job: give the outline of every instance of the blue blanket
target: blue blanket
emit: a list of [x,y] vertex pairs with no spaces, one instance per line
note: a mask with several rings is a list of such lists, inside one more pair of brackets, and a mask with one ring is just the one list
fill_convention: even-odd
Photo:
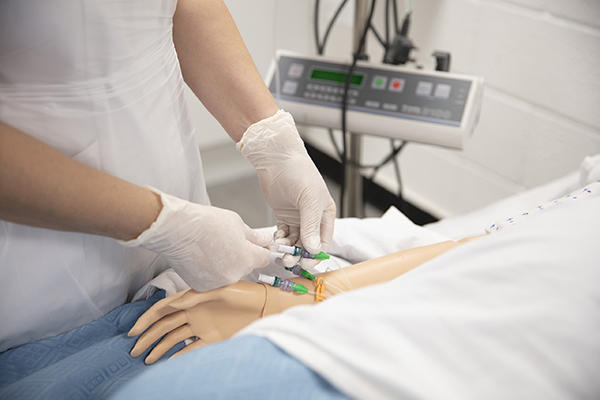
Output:
[[[127,337],[127,333],[138,317],[152,305],[164,297],[164,291],[160,291],[148,300],[123,305],[99,319],[84,326],[51,338],[13,348],[0,354],[0,399],[94,399],[107,398],[124,384],[144,370],[150,368],[143,363],[146,354],[134,359],[128,354],[137,339]],[[182,348],[182,342],[168,353],[169,355]]]

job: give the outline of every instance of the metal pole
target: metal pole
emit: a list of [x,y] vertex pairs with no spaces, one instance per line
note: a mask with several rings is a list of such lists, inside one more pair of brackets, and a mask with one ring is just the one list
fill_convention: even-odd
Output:
[[[346,191],[344,201],[344,215],[341,217],[363,217],[363,191],[362,178],[359,168],[355,167],[352,162],[346,164],[344,174],[346,185]],[[359,44],[361,34],[367,22],[369,0],[355,0],[354,26],[353,29],[353,51],[357,49]],[[362,138],[360,134],[348,133],[348,150],[347,155],[348,159],[357,163],[361,162]],[[366,42],[363,50],[366,51]]]

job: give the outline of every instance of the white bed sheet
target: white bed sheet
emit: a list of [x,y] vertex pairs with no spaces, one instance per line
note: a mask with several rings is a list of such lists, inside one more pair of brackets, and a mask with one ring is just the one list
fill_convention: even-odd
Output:
[[449,252],[390,282],[343,294],[315,306],[296,307],[281,314],[258,321],[240,333],[265,336],[312,368],[348,395],[363,399],[382,398],[599,398],[600,382],[596,377],[600,364],[600,341],[596,339],[600,324],[600,297],[597,285],[600,279],[600,196],[591,198],[553,209]]
[[589,183],[600,179],[600,154],[585,157],[577,170],[550,182],[498,201],[477,210],[461,215],[444,219],[425,226],[430,230],[452,239],[456,239],[483,234],[486,227],[499,219],[514,215],[522,211],[534,208],[537,204],[559,198],[580,188]]

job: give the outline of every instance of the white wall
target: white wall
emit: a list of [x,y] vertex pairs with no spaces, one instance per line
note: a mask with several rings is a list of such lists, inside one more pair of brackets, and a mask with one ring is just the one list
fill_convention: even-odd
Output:
[[[400,156],[405,195],[410,200],[441,217],[460,213],[553,179],[575,169],[584,156],[600,152],[600,0],[416,0],[411,35],[420,50],[416,55],[426,66],[433,63],[429,56],[434,49],[452,51],[452,71],[483,76],[487,82],[481,119],[474,136],[462,152],[410,144]],[[257,0],[250,2],[238,0],[227,3],[260,70],[264,73],[276,46],[314,54],[312,30],[312,0]],[[350,54],[352,10],[348,8],[340,24],[334,30],[326,51],[330,55],[341,56]],[[203,126],[203,148],[226,143],[228,139],[218,126],[196,105],[194,113]],[[388,141],[369,137],[365,141],[363,162],[378,161],[389,149]],[[321,129],[301,129],[306,140],[332,153],[328,139]],[[390,166],[381,172],[377,181],[391,190],[396,190],[396,181]],[[338,0],[323,0],[322,27]],[[367,46],[373,60],[381,59],[379,45],[371,38]],[[381,27],[383,1],[379,0],[376,24]]]
[[[600,60],[600,1],[527,0],[493,1],[458,0],[418,0],[415,14],[415,38],[419,46],[428,53],[435,47],[451,50],[454,60],[453,69],[458,72],[483,75],[487,83],[481,122],[473,138],[462,153],[450,152],[416,145],[402,156],[401,163],[408,190],[431,201],[441,215],[455,214],[496,198],[549,181],[576,168],[584,155],[600,152],[600,74],[597,64]],[[427,173],[422,173],[425,165],[431,165]]]

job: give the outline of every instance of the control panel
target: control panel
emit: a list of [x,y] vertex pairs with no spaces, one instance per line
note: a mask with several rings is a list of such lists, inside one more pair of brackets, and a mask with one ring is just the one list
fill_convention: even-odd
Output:
[[[465,137],[471,134],[476,124],[481,105],[483,82],[481,78],[434,71],[411,70],[405,67],[359,62],[350,78],[347,99],[347,126],[349,131],[457,148],[462,148]],[[281,107],[291,112],[298,123],[339,129],[341,125],[341,105],[350,63],[323,57],[310,57],[295,55],[285,51],[279,51],[272,65],[266,83]]]

